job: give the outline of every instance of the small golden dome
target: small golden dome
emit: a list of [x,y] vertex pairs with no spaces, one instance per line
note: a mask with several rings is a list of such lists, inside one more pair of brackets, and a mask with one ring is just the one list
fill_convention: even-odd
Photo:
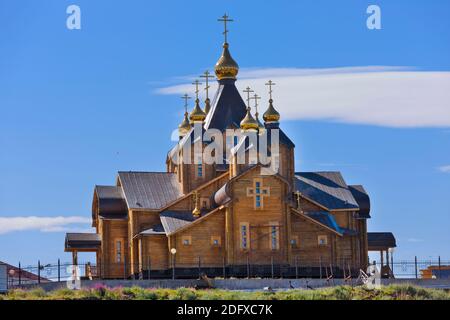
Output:
[[178,127],[179,129],[179,135],[182,136],[186,135],[189,131],[190,131],[191,127],[188,116],[188,112],[185,112],[183,121],[182,121]]
[[273,106],[273,101],[271,98],[269,101],[269,106],[265,113],[263,114],[263,118],[265,122],[269,123],[274,122],[278,122],[280,118],[280,114],[277,112]]
[[239,70],[239,66],[238,65],[231,56],[229,50],[228,51],[229,44],[225,42],[223,45],[223,51],[221,56],[217,62],[215,66],[215,73],[218,79],[218,80],[225,79],[236,79]]
[[204,111],[206,115],[209,113],[211,107],[210,103],[210,99],[208,97],[205,101],[205,109]]
[[241,129],[245,131],[250,130],[258,130],[258,124],[251,114],[250,110],[252,110],[248,106],[246,115],[240,124]]
[[196,206],[192,212],[193,216],[196,217],[200,217],[201,213],[201,212],[198,208],[198,206]]
[[199,99],[197,98],[195,102],[195,106],[191,113],[189,118],[192,123],[197,122],[202,122],[205,120],[206,116],[205,112],[202,110],[199,104]]
[[257,112],[256,111],[255,116],[258,126],[258,131],[261,135],[265,130],[265,127],[261,122],[259,119],[259,113]]

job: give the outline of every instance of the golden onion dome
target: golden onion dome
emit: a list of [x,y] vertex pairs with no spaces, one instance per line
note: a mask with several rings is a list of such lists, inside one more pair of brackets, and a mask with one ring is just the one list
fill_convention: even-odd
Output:
[[265,131],[265,127],[261,122],[259,119],[259,113],[257,112],[256,111],[255,116],[258,126],[258,131],[260,134],[264,132]]
[[229,50],[228,51],[229,45],[226,41],[223,45],[223,51],[221,56],[217,62],[215,66],[215,73],[218,79],[218,80],[225,79],[236,79],[239,70],[239,66],[238,65],[231,56]]
[[280,118],[280,114],[277,112],[273,106],[273,101],[271,98],[269,101],[269,106],[265,113],[263,114],[263,118],[265,122],[269,123],[274,122],[278,122]]
[[211,108],[210,101],[210,100],[208,97],[205,101],[205,109],[204,111],[206,115],[208,114]]
[[196,206],[193,211],[192,213],[194,217],[199,217],[201,214],[201,212],[198,208],[198,206]]
[[258,130],[258,123],[251,114],[250,110],[252,110],[248,106],[246,115],[243,119],[240,124],[241,129],[245,131],[250,130]]
[[182,121],[178,127],[180,137],[185,135],[190,131],[191,127],[188,116],[188,112],[185,112],[183,121]]
[[205,120],[206,116],[205,112],[202,110],[199,104],[199,99],[197,98],[195,102],[195,106],[191,113],[189,118],[191,122],[191,123],[198,122],[202,122]]

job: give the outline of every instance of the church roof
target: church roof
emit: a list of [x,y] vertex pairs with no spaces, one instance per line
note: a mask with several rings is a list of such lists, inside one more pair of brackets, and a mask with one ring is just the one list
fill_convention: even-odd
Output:
[[182,196],[181,186],[178,182],[177,173],[155,172],[118,172],[118,178],[121,186],[129,209],[142,209],[155,210],[160,209]]
[[196,219],[192,214],[192,212],[188,211],[165,211],[160,214],[160,219],[163,227],[166,234],[171,234],[175,232],[179,229],[184,227],[192,222]]
[[391,232],[367,232],[369,252],[371,250],[377,250],[382,248],[386,249],[387,248],[395,248],[396,246],[396,240],[394,236]]
[[358,204],[340,172],[297,172],[295,175],[295,190],[301,192],[303,196],[329,210],[335,210],[346,209],[350,210],[359,208]]
[[358,216],[365,219],[370,218],[370,200],[369,196],[366,191],[362,185],[349,185],[349,188],[353,196],[357,202],[359,207]]
[[[123,219],[127,217],[128,212],[126,202],[124,196],[122,192],[122,188],[117,186],[101,186],[97,185],[94,191],[97,196],[98,202],[98,213],[100,217],[108,219]],[[93,211],[93,216],[95,213]]]
[[228,128],[234,127],[235,128],[240,128],[240,123],[246,114],[246,106],[237,88],[236,88],[234,79],[224,79],[219,81],[219,85],[212,103],[212,107],[205,120],[204,128],[207,129],[214,128],[223,131]]
[[338,233],[343,234],[344,230],[340,228],[335,219],[333,215],[328,212],[324,211],[318,211],[314,212],[305,212],[305,215],[315,220],[331,229],[335,230]]

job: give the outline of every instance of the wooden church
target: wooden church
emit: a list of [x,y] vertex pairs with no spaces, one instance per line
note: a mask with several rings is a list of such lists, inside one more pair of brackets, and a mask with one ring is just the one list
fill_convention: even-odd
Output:
[[[272,97],[272,81],[268,82],[270,98],[261,122],[258,112],[252,113],[248,88],[246,104],[235,86],[239,69],[231,55],[226,37],[228,16],[220,20],[225,22],[225,38],[222,54],[215,66],[218,88],[212,100],[207,97],[202,108],[198,96],[198,81],[194,108],[190,113],[186,112],[179,128],[180,141],[167,153],[166,172],[118,172],[115,186],[95,186],[92,204],[92,224],[97,233],[67,233],[65,243],[65,251],[72,252],[75,265],[79,252],[96,252],[96,275],[102,278],[145,277],[189,277],[198,276],[199,270],[211,276],[268,276],[273,274],[287,276],[316,276],[334,273],[355,272],[366,269],[368,262],[368,244],[367,221],[370,209],[369,197],[361,185],[348,185],[340,172],[298,172],[294,165],[294,144],[280,127],[280,114],[276,111]],[[229,129],[260,135],[277,129],[279,146],[277,154],[271,153],[271,163],[277,162],[276,173],[268,175],[263,172],[268,166],[256,161],[246,161],[242,164],[236,161],[236,153],[244,148],[244,158],[248,160],[249,150],[260,145],[252,145],[245,134],[231,142],[230,156],[221,163],[203,163],[201,158],[197,161],[175,161],[181,159],[198,157],[193,148],[184,148],[195,143],[195,126],[203,132],[214,128],[223,134],[223,139],[229,142],[225,132]],[[204,76],[207,90],[210,76],[207,71]],[[207,142],[201,142],[201,149],[206,146]]]

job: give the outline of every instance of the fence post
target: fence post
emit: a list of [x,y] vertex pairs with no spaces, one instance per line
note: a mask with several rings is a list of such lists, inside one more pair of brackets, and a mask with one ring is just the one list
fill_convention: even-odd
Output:
[[438,278],[441,278],[441,258],[439,255],[438,260]]
[[151,278],[151,263],[150,256],[148,256],[147,259],[147,266],[148,272],[147,277],[149,281]]
[[295,256],[295,278],[298,279],[298,256]]
[[247,255],[247,278],[250,278],[250,272],[249,257],[247,253]]
[[201,277],[201,258],[202,257],[198,256],[198,274],[200,280]]
[[124,265],[123,271],[124,269],[123,275],[125,281],[126,279],[126,270],[127,266],[126,263],[126,259],[124,256],[124,260],[123,267]]
[[417,256],[415,256],[415,278],[418,279],[418,269],[417,260]]
[[224,280],[226,277],[226,273],[225,260],[225,256],[223,256],[223,276]]
[[21,284],[21,265],[20,261],[18,265],[19,269],[19,287]]
[[40,276],[40,271],[41,269],[40,260],[38,260],[38,284],[40,284],[40,279],[41,281]]
[[58,282],[60,282],[60,259],[58,259]]
[[320,255],[319,257],[319,261],[320,275],[320,279],[322,279],[322,259]]
[[273,280],[274,276],[274,265],[273,256],[271,256],[271,277]]

